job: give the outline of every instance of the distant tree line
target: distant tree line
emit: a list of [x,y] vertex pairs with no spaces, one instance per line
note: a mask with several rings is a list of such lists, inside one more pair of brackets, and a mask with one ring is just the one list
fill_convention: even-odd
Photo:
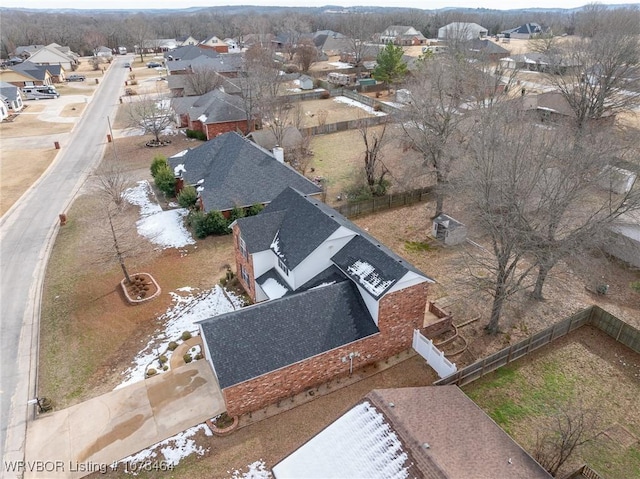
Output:
[[533,21],[552,28],[554,34],[588,33],[595,20],[588,7],[578,12],[539,12],[478,10],[473,12],[452,10],[435,12],[407,9],[374,9],[372,13],[326,13],[310,8],[285,9],[248,7],[239,13],[237,7],[228,7],[228,14],[224,7],[147,12],[98,10],[56,13],[19,9],[3,9],[0,21],[1,55],[3,59],[18,46],[25,45],[59,43],[82,55],[90,55],[96,46],[103,45],[112,48],[123,46],[131,48],[142,39],[169,38],[190,35],[199,40],[215,35],[221,38],[241,38],[248,34],[287,34],[291,39],[300,34],[329,29],[366,41],[391,25],[409,25],[418,29],[428,38],[436,37],[438,28],[455,21],[479,23],[487,28],[492,35],[527,22]]

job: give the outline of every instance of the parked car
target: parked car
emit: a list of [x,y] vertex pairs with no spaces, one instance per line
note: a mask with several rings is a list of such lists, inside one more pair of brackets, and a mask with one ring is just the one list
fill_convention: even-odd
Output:
[[126,68],[130,68],[131,66],[132,65],[128,62],[124,64],[125,69]]
[[65,79],[69,82],[81,81],[85,81],[86,80],[86,76],[81,74],[71,74]]
[[162,67],[162,64],[158,62],[149,62],[146,64],[147,68],[153,68]]

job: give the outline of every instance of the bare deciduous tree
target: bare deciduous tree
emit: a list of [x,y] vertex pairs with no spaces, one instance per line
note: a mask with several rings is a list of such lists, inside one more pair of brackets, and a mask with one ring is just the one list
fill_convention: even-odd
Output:
[[127,112],[130,126],[137,128],[142,127],[146,133],[153,134],[156,142],[160,144],[160,136],[163,131],[172,124],[173,120],[172,112],[169,99],[162,95],[141,95],[127,103]]
[[372,195],[377,196],[385,194],[387,187],[387,183],[384,177],[390,172],[383,161],[382,149],[388,139],[385,136],[387,129],[387,125],[385,122],[382,127],[376,126],[371,126],[365,117],[358,121],[358,131],[363,141],[365,149],[363,158],[364,162],[364,172],[367,185]]
[[612,11],[600,12],[597,23],[590,28],[586,37],[567,39],[548,52],[550,63],[546,71],[547,78],[568,103],[575,116],[575,122],[579,129],[590,121],[599,119],[623,111],[628,111],[640,104],[640,14],[637,9],[623,9]]
[[295,50],[295,58],[302,72],[308,72],[312,64],[316,62],[318,57],[318,53],[317,49],[313,43],[310,39],[303,39],[299,41],[299,42]]
[[463,135],[460,126],[464,119],[460,111],[460,107],[464,100],[463,79],[462,71],[453,63],[433,59],[425,61],[406,87],[411,91],[411,101],[405,110],[407,119],[401,123],[406,135],[409,146],[420,152],[424,160],[424,165],[433,170],[436,182],[435,188],[436,206],[434,217],[443,212],[444,200],[448,192],[449,177],[453,163],[459,155]]
[[600,416],[595,410],[588,410],[580,403],[575,404],[571,402],[561,408],[554,416],[544,432],[538,433],[533,455],[540,465],[555,477],[563,466],[580,447],[592,441],[597,437],[600,426]]
[[524,261],[530,249],[530,232],[527,224],[522,219],[529,206],[537,200],[537,188],[543,177],[547,166],[537,158],[546,158],[549,151],[553,149],[555,137],[549,131],[530,125],[514,111],[495,106],[483,111],[470,142],[469,162],[462,185],[469,200],[469,208],[473,215],[475,225],[486,238],[489,244],[488,250],[472,254],[470,273],[479,288],[490,294],[493,298],[489,323],[486,328],[491,335],[497,333],[502,310],[506,300],[517,292],[528,287],[527,278],[535,263]]
[[186,85],[191,89],[193,94],[198,96],[203,95],[219,87],[222,83],[223,79],[213,68],[201,67],[194,67],[191,73],[184,75]]

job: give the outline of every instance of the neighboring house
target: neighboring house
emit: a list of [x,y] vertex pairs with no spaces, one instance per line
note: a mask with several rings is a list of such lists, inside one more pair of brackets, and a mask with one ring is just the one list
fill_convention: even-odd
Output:
[[471,53],[471,55],[483,60],[487,60],[491,62],[497,62],[501,59],[509,56],[510,52],[507,49],[488,39],[474,39],[469,44],[468,48]]
[[502,31],[501,33],[505,38],[520,39],[530,39],[539,36],[545,32],[542,26],[536,23],[527,23],[511,29]]
[[298,150],[303,147],[303,137],[299,130],[294,126],[289,126],[284,129],[282,140],[282,144],[279,144],[273,131],[269,128],[264,128],[260,130],[255,130],[249,133],[246,137],[261,147],[271,151],[276,147],[281,147],[287,152]]
[[8,107],[4,100],[4,96],[0,95],[0,121],[4,121],[9,116],[9,112]]
[[10,111],[16,112],[21,111],[24,106],[22,98],[20,91],[18,87],[12,84],[8,83],[4,81],[0,81],[0,97],[7,106]]
[[170,52],[178,48],[178,44],[176,39],[153,39],[151,40],[147,40],[143,42],[142,46],[138,45],[134,46],[136,54],[140,54],[142,49],[142,53],[161,53]]
[[244,67],[244,57],[242,53],[220,55],[213,57],[202,55],[190,60],[179,60],[169,61],[165,64],[169,75],[189,74],[200,71],[213,71],[221,75],[229,78],[233,78],[237,77]]
[[198,45],[199,47],[213,50],[219,53],[228,53],[228,46],[226,43],[216,36],[212,36],[202,41]]
[[192,45],[196,45],[200,42],[190,35],[186,35],[184,36],[180,36],[176,38],[176,41],[177,47]]
[[565,58],[552,58],[544,54],[535,52],[511,55],[500,60],[501,65],[505,68],[516,69],[563,74],[569,73],[581,66],[575,59]]
[[456,40],[461,41],[477,39],[477,38],[482,39],[488,35],[488,31],[489,30],[475,23],[455,22],[442,27],[438,31],[438,39],[443,40]]
[[102,58],[108,61],[111,61],[113,57],[113,53],[112,49],[109,48],[104,46],[98,46],[94,51],[94,56],[99,57],[97,58]]
[[330,30],[323,30],[314,32],[312,39],[314,44],[321,55],[332,56],[338,55],[342,52],[351,50],[353,48],[351,39],[340,33]]
[[[547,92],[534,95],[528,95],[521,98],[521,108],[525,111],[533,111],[537,113],[541,121],[561,121],[565,119],[571,119],[575,118],[575,113],[566,99],[561,93],[553,92]],[[599,119],[593,121],[605,125],[614,125],[616,114],[610,112]]]
[[49,71],[48,67],[46,67],[34,64],[29,61],[25,61],[25,62],[12,66],[5,70],[0,70],[0,80],[7,82],[18,87],[32,86],[51,85],[53,84],[53,77]]
[[177,117],[177,124],[181,127],[186,127],[192,130],[203,132],[209,140],[223,133],[234,131],[248,132],[247,116],[242,98],[217,90],[213,90],[203,95],[191,97],[173,98],[170,103]]
[[427,43],[427,39],[421,32],[410,26],[404,26],[394,25],[387,28],[379,37],[381,43],[385,44],[390,43],[403,46],[409,46],[422,45]]
[[238,277],[244,289],[257,304],[199,322],[206,358],[211,364],[223,393],[228,414],[235,415],[256,411],[270,404],[316,387],[334,378],[345,377],[361,367],[381,361],[411,348],[414,331],[422,327],[424,322],[428,284],[435,282],[324,203],[288,187],[256,216],[237,219],[232,225]]
[[245,47],[250,47],[256,45],[262,47],[268,47],[272,45],[272,41],[275,39],[275,35],[269,33],[264,34],[248,34],[243,36],[243,42]]
[[[193,96],[197,96],[197,94],[192,83],[189,78],[190,74],[184,70],[183,74],[172,74],[167,77],[168,87],[171,92],[171,96],[175,98],[180,97]],[[215,82],[215,88],[226,93],[234,95],[240,95],[243,89],[227,77],[217,74],[218,78]],[[185,127],[188,121],[185,116],[183,123]]]
[[235,39],[230,38],[226,38],[222,41],[227,45],[228,49],[228,53],[237,53],[241,52],[241,48],[239,44]]
[[54,43],[52,43],[32,53],[28,60],[31,62],[40,65],[57,65],[68,71],[72,71],[76,69],[79,63],[79,56],[71,51],[68,47],[64,47]]
[[17,46],[12,55],[12,56],[20,58],[23,60],[27,59],[34,53],[45,47],[45,45],[39,45],[35,44],[37,45]]
[[184,61],[193,60],[199,57],[204,56],[211,58],[220,56],[220,54],[214,50],[200,47],[196,45],[186,45],[178,48],[170,52],[164,54],[166,64],[173,61]]
[[456,386],[419,387],[373,390],[361,401],[273,467],[272,471],[275,479],[311,478],[338,479],[353,477],[380,479],[408,477],[438,479],[481,478],[487,479],[502,478],[550,479],[551,475]]
[[258,146],[235,132],[221,135],[193,149],[187,150],[168,159],[178,179],[177,190],[181,190],[184,185],[194,185],[199,193],[199,206],[205,212],[216,210],[228,215],[234,207],[247,208],[256,204],[267,205],[287,187],[295,187],[309,194],[318,194],[322,191],[318,186],[279,160],[270,152]]
[[637,212],[627,213],[616,220],[615,224],[609,227],[609,237],[603,246],[604,251],[612,256],[621,260],[636,268],[640,268],[640,213],[636,211]]

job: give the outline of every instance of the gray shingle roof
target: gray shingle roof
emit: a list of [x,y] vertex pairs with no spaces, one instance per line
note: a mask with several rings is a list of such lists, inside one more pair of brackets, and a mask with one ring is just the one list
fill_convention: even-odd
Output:
[[317,194],[322,190],[315,184],[286,165],[279,162],[269,153],[236,133],[232,132],[221,135],[187,152],[183,155],[169,158],[170,166],[175,169],[179,165],[184,165],[185,170],[182,174],[185,183],[195,185],[201,180],[203,189],[200,193],[203,201],[205,211],[216,210],[224,211],[237,207],[246,207],[257,203],[264,204],[269,203],[288,187],[296,188],[306,194]]
[[223,389],[379,332],[365,305],[351,282],[343,282],[310,290],[221,315],[199,322],[206,340],[220,385]]
[[188,112],[189,116],[192,121],[199,120],[204,124],[210,124],[246,120],[247,117],[243,101],[240,97],[227,94],[219,90],[213,90],[198,97]]
[[213,58],[221,55],[220,53],[212,49],[206,48],[202,48],[195,45],[187,45],[175,49],[171,51],[164,54],[164,57],[168,59],[171,58],[175,60],[192,60],[202,55]]
[[0,81],[0,94],[7,98],[10,101],[15,101],[20,95],[18,89],[19,88],[14,85],[7,82]]
[[236,220],[239,227],[242,233],[241,235],[249,253],[253,253],[268,250],[280,226],[285,215],[285,211],[276,211],[271,213],[262,213],[256,216],[248,218],[240,218]]
[[[276,211],[287,211],[281,223],[277,234],[280,257],[289,269],[293,269],[342,225],[368,241],[379,251],[388,257],[386,261],[381,261],[380,266],[393,265],[393,270],[384,272],[383,276],[397,276],[396,268],[400,264],[405,272],[411,271],[433,282],[433,280],[350,221],[326,204],[312,197],[306,197],[302,194],[289,188],[285,190],[266,207],[259,215],[246,219],[241,226],[241,233],[244,239],[245,231],[250,235],[257,236],[257,224],[254,231],[250,231],[255,226],[251,223],[264,214]],[[364,254],[360,259],[367,260]]]
[[391,257],[378,246],[361,236],[356,236],[334,255],[331,259],[339,269],[377,300],[405,275],[407,271],[404,264]]

